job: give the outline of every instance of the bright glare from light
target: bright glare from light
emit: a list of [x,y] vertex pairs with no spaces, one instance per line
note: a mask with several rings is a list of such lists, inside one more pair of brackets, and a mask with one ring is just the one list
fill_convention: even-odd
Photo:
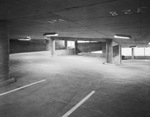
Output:
[[132,52],[131,53],[131,48],[122,48],[122,55],[129,56],[133,55],[131,54]]
[[32,39],[19,39],[17,40],[24,41],[30,41]]
[[75,42],[73,41],[67,41],[68,48],[75,48]]
[[58,34],[46,34],[48,35],[44,35],[47,37],[58,36]]
[[94,51],[90,53],[102,54],[102,51]]
[[32,37],[28,36],[25,38],[19,39],[17,40],[24,41],[30,41],[32,39],[30,38]]
[[92,42],[94,43],[99,41],[85,41],[81,40],[77,42],[80,43],[91,43],[89,42],[93,43]]
[[91,41],[78,41],[78,43],[89,43]]
[[130,39],[130,37],[124,36],[122,36],[114,35],[114,38],[125,39]]
[[49,36],[49,38],[52,37],[58,36],[58,34],[54,32],[49,32],[51,33],[45,33],[42,35],[46,37],[45,38],[46,40]]

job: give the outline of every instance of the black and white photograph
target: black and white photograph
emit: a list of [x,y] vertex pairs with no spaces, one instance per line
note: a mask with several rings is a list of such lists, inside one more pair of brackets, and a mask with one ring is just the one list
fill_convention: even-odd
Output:
[[150,0],[0,0],[0,117],[150,117]]

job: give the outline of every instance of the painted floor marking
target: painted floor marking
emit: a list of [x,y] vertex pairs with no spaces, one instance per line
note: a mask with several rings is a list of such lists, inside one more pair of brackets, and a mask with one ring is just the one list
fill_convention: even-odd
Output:
[[40,83],[46,81],[46,79],[42,80],[26,85],[15,89],[14,89],[0,94],[0,96],[1,96],[14,92],[27,87]]
[[72,113],[80,106],[88,99],[96,92],[94,91],[93,91],[90,93],[78,103],[71,109],[66,113],[61,117],[67,117]]

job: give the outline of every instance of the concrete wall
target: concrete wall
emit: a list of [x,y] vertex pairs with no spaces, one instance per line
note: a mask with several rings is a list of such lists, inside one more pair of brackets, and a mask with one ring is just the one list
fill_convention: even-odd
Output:
[[60,50],[55,50],[55,54],[53,55],[75,55],[75,49],[64,49]]
[[10,53],[15,53],[28,52],[41,51],[45,51],[46,49],[46,44],[45,40],[39,40],[25,41],[14,40],[10,40]]
[[77,48],[79,53],[82,52],[88,52],[95,51],[102,50],[102,43],[98,42],[99,43],[78,43],[78,47]]
[[[14,40],[10,40],[10,53],[16,53],[29,52],[42,51],[46,51],[46,47],[47,46],[51,47],[49,46],[51,45],[46,44],[46,40],[40,40],[24,41]],[[63,49],[65,48],[64,43],[63,41],[57,41],[55,42],[56,46],[55,55],[73,55],[75,54],[75,50],[73,49]],[[52,50],[47,50],[47,51],[51,51]]]
[[102,42],[102,56],[105,57],[106,57],[106,42]]
[[[150,59],[150,56],[134,56],[134,59]],[[133,57],[129,56],[125,56],[126,59],[131,59]]]

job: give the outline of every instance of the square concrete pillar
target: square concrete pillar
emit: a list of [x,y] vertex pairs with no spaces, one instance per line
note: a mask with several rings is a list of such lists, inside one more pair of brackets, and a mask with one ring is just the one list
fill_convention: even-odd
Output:
[[75,54],[78,55],[78,43],[76,39],[75,44]]
[[130,54],[132,54],[131,59],[135,59],[134,51],[134,47],[132,47],[131,50],[132,53]]
[[69,41],[65,40],[64,39],[65,45],[65,49],[69,48],[68,47],[68,43],[67,42]]
[[55,40],[54,39],[50,39],[51,52],[51,55],[54,55],[55,53]]
[[109,63],[117,64],[121,64],[122,59],[121,54],[121,46],[113,41],[112,39],[108,39],[106,42],[106,62]]
[[10,79],[9,78],[9,42],[8,35],[7,22],[5,21],[0,21],[0,82],[6,80]]
[[109,63],[113,63],[113,43],[112,39],[110,39],[106,41],[106,62]]
[[14,78],[10,78],[9,75],[9,43],[8,34],[8,30],[7,25],[8,25],[7,21],[0,20],[0,86],[10,83],[15,81],[15,80]]
[[46,40],[46,51],[51,51],[51,55],[54,55],[55,53],[55,40],[50,37],[50,38]]

